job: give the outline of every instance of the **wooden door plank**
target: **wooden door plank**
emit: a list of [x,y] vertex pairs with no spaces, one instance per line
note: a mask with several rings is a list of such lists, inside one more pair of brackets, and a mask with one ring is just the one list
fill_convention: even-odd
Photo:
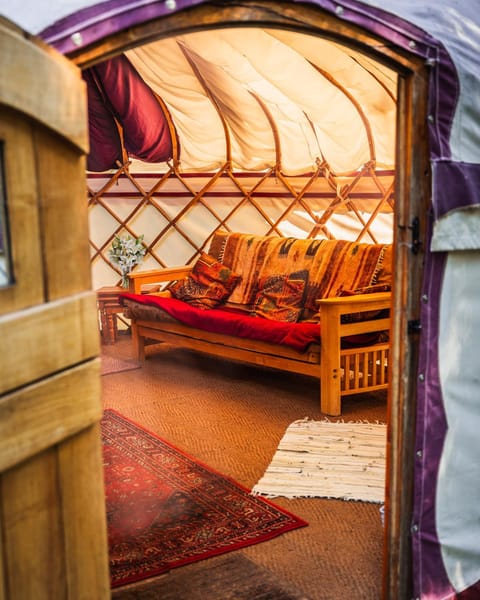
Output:
[[[86,169],[85,158],[73,147],[65,147],[60,154],[58,150],[58,141],[53,133],[37,126],[35,130],[35,140],[40,210],[40,228],[42,232],[42,246],[44,267],[45,297],[46,302],[84,291],[91,288],[91,279],[88,235],[88,205],[84,179],[77,175]],[[65,197],[65,190],[68,190],[68,202]]]
[[87,292],[0,317],[0,392],[4,393],[89,359],[99,354],[99,338],[96,303],[96,296],[94,292]]
[[103,412],[101,401],[101,383],[99,375],[100,363],[99,359],[95,359],[76,367],[60,373],[0,398],[0,471],[10,468],[52,445],[56,444],[100,420]]
[[47,48],[38,40],[31,36],[25,36],[16,28],[4,21],[0,25],[0,54],[3,58],[0,62],[0,104],[11,107],[40,122],[84,152],[88,152],[88,140],[86,124],[86,105],[83,94],[79,93],[79,70],[59,53],[47,60]]
[[67,598],[63,573],[65,569],[63,532],[60,508],[61,504],[57,480],[56,449],[52,448],[2,474],[1,497],[1,508],[4,531],[5,557],[5,567],[8,579],[8,597],[26,600],[47,600]]
[[73,437],[59,447],[59,484],[62,501],[63,521],[65,525],[66,575],[68,590],[68,597],[77,600],[92,600],[92,590],[96,590],[95,599],[102,600],[110,598],[110,582],[108,565],[103,559],[108,553],[107,530],[105,511],[104,477],[91,475],[103,473],[103,463],[99,424],[97,423]]

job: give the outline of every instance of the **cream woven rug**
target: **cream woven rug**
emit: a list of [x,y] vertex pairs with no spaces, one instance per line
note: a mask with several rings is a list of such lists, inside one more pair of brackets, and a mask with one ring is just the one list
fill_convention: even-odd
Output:
[[291,424],[282,439],[270,465],[264,475],[252,490],[252,494],[273,498],[279,496],[290,498],[309,497],[321,497],[384,503],[385,488],[386,425],[381,424],[300,420]]

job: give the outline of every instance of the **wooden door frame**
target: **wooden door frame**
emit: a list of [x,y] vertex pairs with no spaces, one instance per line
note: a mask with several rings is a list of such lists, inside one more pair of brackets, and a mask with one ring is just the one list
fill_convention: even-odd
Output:
[[401,165],[396,174],[394,241],[394,275],[391,386],[389,392],[388,413],[386,511],[384,533],[383,598],[399,600],[411,598],[411,563],[410,530],[413,490],[413,452],[415,435],[416,379],[418,356],[418,336],[409,333],[409,323],[419,318],[425,247],[415,254],[411,250],[411,223],[418,218],[421,239],[425,239],[431,191],[427,122],[428,68],[419,57],[384,42],[384,40],[317,7],[288,2],[257,1],[253,3],[245,0],[234,5],[206,3],[140,24],[70,53],[69,57],[79,68],[86,68],[129,49],[155,40],[209,28],[249,26],[277,27],[323,37],[354,48],[385,64],[398,73],[396,164]]

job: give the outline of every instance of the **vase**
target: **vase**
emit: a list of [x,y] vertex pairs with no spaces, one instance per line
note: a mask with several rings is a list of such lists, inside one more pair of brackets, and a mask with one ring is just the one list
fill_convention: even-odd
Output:
[[130,271],[122,271],[121,283],[121,287],[128,289],[129,287],[129,279],[128,275]]

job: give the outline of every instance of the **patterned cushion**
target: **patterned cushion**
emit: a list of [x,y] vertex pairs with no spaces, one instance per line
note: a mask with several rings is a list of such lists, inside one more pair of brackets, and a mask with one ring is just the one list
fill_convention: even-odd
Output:
[[[342,315],[341,320],[342,323],[353,323],[383,317],[385,312],[388,313],[388,310],[373,310],[363,312],[350,314],[346,315]],[[339,296],[348,296],[373,293],[386,292],[391,290],[391,285],[378,284],[376,285],[369,286],[362,288],[358,288],[354,290],[342,290],[339,294]]]
[[[347,323],[359,322],[363,321],[383,317],[388,315],[388,309],[386,310],[378,310],[366,311],[359,313],[355,313],[341,316],[341,323]],[[386,292],[391,290],[391,286],[384,284],[380,284],[359,288],[353,290],[345,289],[341,289],[338,294],[339,297],[373,293]],[[314,322],[316,323],[320,321],[320,312],[316,312],[310,319],[304,320],[307,322]]]
[[288,322],[297,322],[301,313],[303,306],[303,299],[305,287],[306,279],[295,279],[293,275],[273,275],[259,281],[259,289],[255,299],[253,315],[273,320]]
[[188,277],[173,284],[169,289],[173,297],[186,302],[199,308],[206,309],[214,308],[224,301],[231,293],[233,289],[240,279],[240,276],[232,272],[231,269],[220,263],[214,258],[206,253],[202,253],[194,265]]

